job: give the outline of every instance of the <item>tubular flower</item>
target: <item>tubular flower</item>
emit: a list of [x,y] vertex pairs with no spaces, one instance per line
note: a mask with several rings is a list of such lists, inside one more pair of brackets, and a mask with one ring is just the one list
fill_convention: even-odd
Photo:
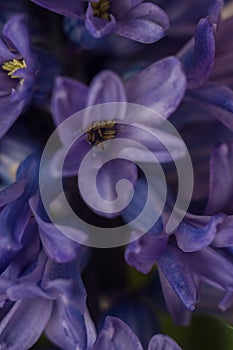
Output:
[[129,0],[107,0],[89,1],[71,0],[64,2],[60,0],[51,0],[47,1],[43,0],[31,0],[34,2],[46,8],[66,16],[75,18],[83,21],[89,33],[94,37],[99,39],[114,32],[120,35],[136,41],[149,44],[155,42],[163,37],[169,26],[169,21],[167,16],[163,10],[156,5],[150,2],[145,2],[142,0],[133,1]]

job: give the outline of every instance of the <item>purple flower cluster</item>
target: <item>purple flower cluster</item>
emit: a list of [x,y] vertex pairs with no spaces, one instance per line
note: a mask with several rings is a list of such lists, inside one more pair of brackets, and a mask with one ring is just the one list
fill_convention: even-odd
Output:
[[[0,77],[0,346],[2,350],[27,350],[39,342],[45,350],[49,341],[63,350],[181,350],[182,342],[179,337],[169,338],[160,321],[164,314],[170,314],[175,324],[188,325],[195,310],[211,312],[233,322],[233,318],[229,315],[233,306],[233,125],[233,46],[229,34],[233,28],[232,3],[221,0],[147,0],[26,0],[1,1]],[[128,244],[125,248],[95,249],[88,231],[104,228],[106,233],[125,225],[128,229]],[[178,206],[179,187],[187,181],[177,175],[178,165],[184,157],[182,144],[187,148],[193,166],[194,184],[188,211]],[[153,171],[155,159],[165,175],[167,187],[162,212],[158,207],[162,191],[160,181],[152,188],[141,164],[145,164],[154,180],[158,174]],[[84,181],[85,193],[89,193],[97,207],[91,206],[78,186],[82,165],[87,154],[91,154]],[[44,170],[41,165],[48,139],[58,129],[56,150],[51,150]],[[118,210],[118,184],[122,179],[132,185],[121,192],[126,208]],[[64,194],[74,215],[83,218],[78,228],[71,220],[62,200]],[[98,210],[99,197],[95,200],[94,185],[110,211]],[[43,202],[44,185],[47,179],[51,187],[47,194],[50,213]],[[167,227],[173,213],[182,218],[170,232]],[[62,171],[63,193],[58,191],[56,186],[59,167]],[[150,203],[141,221],[134,220],[142,213],[149,196]],[[166,123],[173,126],[180,138],[167,132]],[[155,277],[162,289],[155,294],[152,285]],[[139,276],[148,274],[142,289]],[[77,116],[75,126],[68,122],[72,116]],[[136,142],[130,146],[124,146],[124,139]],[[146,113],[136,113],[138,106],[145,108]],[[106,163],[106,153],[110,149],[111,160]],[[129,279],[131,267],[137,270]],[[96,184],[93,184],[93,173],[97,173]],[[154,222],[150,229],[145,229],[148,222]],[[81,136],[71,142],[76,134]]]

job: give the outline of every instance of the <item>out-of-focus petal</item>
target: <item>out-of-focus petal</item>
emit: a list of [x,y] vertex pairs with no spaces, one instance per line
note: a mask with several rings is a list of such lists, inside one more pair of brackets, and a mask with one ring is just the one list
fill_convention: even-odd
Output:
[[65,0],[30,0],[37,4],[50,10],[58,13],[65,16],[77,18],[82,18],[84,14],[84,5],[83,1],[77,0],[69,0],[65,2],[63,1]]
[[157,334],[151,339],[149,345],[148,350],[181,350],[180,346],[171,338],[165,335],[159,334]]
[[233,91],[227,87],[212,83],[206,83],[205,85],[197,89],[191,90],[193,91],[188,92],[188,98],[208,113],[216,118],[220,121],[231,130],[233,130]]
[[182,50],[178,55],[179,58],[183,64],[187,75],[188,88],[192,89],[200,86],[207,80],[211,73],[213,68],[215,56],[215,48],[214,29],[213,25],[208,18],[205,18],[200,20],[197,26],[196,31],[194,37]]
[[210,161],[210,169],[209,192],[209,196],[207,205],[205,213],[211,215],[228,208],[226,207],[231,204],[233,196],[233,143],[222,143],[214,148],[212,151]]

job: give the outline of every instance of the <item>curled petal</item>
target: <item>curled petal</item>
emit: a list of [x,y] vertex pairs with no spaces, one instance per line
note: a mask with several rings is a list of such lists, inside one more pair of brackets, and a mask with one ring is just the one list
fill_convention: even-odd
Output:
[[178,56],[183,64],[187,75],[188,88],[192,89],[200,86],[207,80],[211,73],[213,68],[215,56],[215,48],[214,29],[213,25],[208,18],[205,18],[200,20],[197,26],[194,38],[186,45],[178,55]]
[[148,350],[182,350],[174,340],[169,337],[165,335],[159,334],[157,334],[151,339],[149,345]]
[[211,244],[215,237],[219,229],[220,224],[224,221],[224,217],[221,215],[217,215],[212,217],[209,221],[207,225],[198,227],[190,223],[186,222],[182,222],[177,229],[176,234],[177,243],[180,248],[181,249],[186,252],[191,252],[195,251],[200,250]]

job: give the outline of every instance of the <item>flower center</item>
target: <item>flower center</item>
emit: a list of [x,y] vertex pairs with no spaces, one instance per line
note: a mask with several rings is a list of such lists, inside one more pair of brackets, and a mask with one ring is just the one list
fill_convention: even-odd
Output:
[[93,16],[98,17],[101,19],[108,20],[110,20],[109,9],[110,11],[111,4],[109,0],[100,0],[97,2],[91,2],[91,4],[93,11]]
[[86,129],[87,137],[87,142],[91,144],[93,146],[100,145],[103,149],[103,142],[107,140],[114,139],[116,135],[115,124],[117,123],[113,121],[97,121],[99,122],[94,122]]
[[14,59],[10,61],[8,61],[3,63],[2,68],[4,70],[8,72],[8,76],[14,79],[18,78],[19,80],[20,78],[20,83],[24,83],[23,82],[24,79],[19,76],[14,74],[17,70],[27,68],[26,63],[24,59],[18,60],[19,59]]

